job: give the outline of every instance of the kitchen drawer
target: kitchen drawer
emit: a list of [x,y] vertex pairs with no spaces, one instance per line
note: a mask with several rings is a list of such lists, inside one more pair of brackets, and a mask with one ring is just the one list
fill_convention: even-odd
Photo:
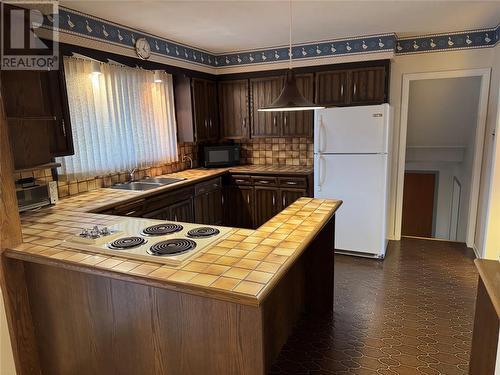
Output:
[[252,176],[252,180],[254,185],[257,186],[273,186],[277,185],[277,177],[273,176]]
[[144,205],[145,207],[145,212],[154,211],[173,204],[182,200],[189,199],[194,195],[194,189],[195,188],[191,187],[181,189],[164,193],[147,198]]
[[279,177],[279,185],[284,187],[297,188],[301,188],[306,189],[307,187],[307,179],[304,177]]
[[219,177],[200,183],[198,183],[195,187],[195,196],[207,193],[212,191],[217,190],[222,188],[222,182],[220,177]]
[[252,177],[248,175],[231,175],[230,179],[230,183],[234,185],[251,185],[253,184],[252,179]]
[[142,200],[138,200],[126,203],[115,207],[111,210],[113,215],[128,216],[134,217],[138,217],[142,215],[144,209],[144,205],[145,199],[140,199]]

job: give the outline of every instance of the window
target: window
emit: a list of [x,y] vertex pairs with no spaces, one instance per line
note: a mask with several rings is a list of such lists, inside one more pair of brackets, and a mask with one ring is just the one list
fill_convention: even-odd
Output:
[[94,61],[71,57],[64,59],[64,64],[70,113],[72,124],[75,155],[57,159],[62,165],[62,173],[73,178],[91,177],[116,172],[130,170],[136,167],[145,167],[170,163],[177,160],[176,124],[174,106],[172,76],[163,72],[154,72],[111,64],[101,64]]

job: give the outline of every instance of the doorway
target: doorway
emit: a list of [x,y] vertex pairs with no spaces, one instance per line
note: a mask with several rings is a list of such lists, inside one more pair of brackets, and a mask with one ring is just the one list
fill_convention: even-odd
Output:
[[438,177],[438,172],[407,171],[405,173],[403,202],[402,235],[407,236],[431,238],[435,236],[436,213],[436,205]]
[[[410,235],[463,242],[473,248],[479,192],[479,184],[486,119],[487,97],[489,87],[490,69],[474,69],[472,70],[408,74],[403,76],[403,87],[401,109],[401,129],[396,198],[395,238],[400,239],[402,235]],[[418,201],[424,199],[426,204],[419,205]],[[431,195],[434,202],[431,215]]]

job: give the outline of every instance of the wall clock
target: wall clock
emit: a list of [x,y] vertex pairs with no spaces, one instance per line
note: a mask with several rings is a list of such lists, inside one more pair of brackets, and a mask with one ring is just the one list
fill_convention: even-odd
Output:
[[141,58],[146,60],[150,57],[151,53],[151,48],[149,42],[144,38],[140,38],[136,40],[135,46],[136,54]]

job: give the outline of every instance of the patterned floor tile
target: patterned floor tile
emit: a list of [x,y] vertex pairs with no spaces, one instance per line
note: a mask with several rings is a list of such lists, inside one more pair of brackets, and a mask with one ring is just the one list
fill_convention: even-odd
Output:
[[335,308],[332,314],[322,317],[303,317],[268,374],[358,374],[389,375],[418,374],[441,375],[467,374],[477,282],[477,273],[473,263],[473,253],[463,245],[444,242],[413,239],[404,239],[400,242],[391,242],[384,262],[374,260],[336,255],[335,260]]

